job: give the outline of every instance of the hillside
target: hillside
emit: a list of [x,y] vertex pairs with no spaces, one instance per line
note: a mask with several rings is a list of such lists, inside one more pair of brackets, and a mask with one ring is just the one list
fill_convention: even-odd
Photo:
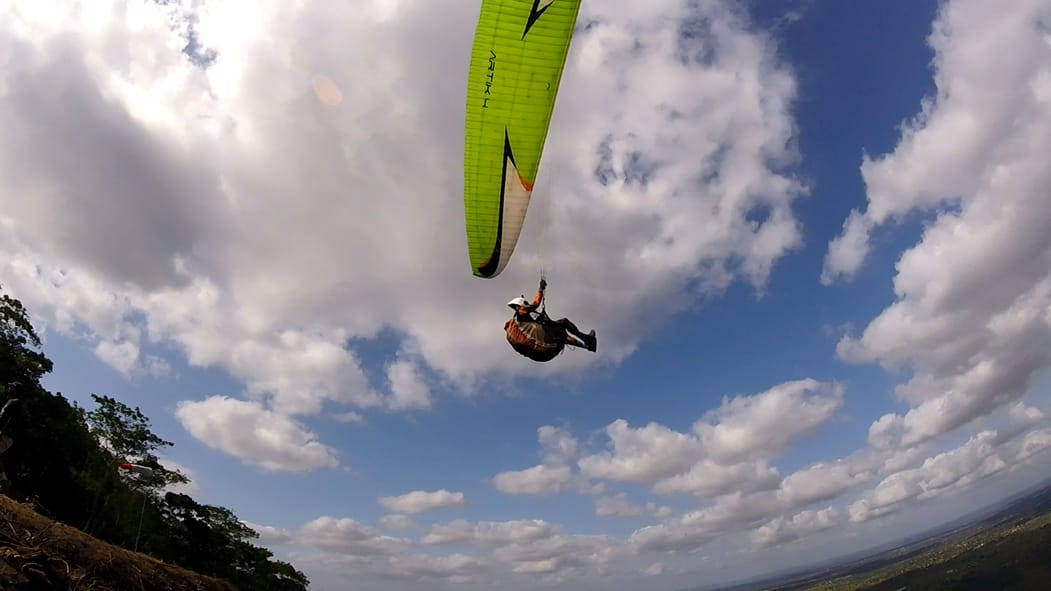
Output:
[[190,571],[96,539],[76,529],[51,520],[4,495],[0,495],[0,590],[23,591],[68,590],[119,591],[237,591],[235,587],[227,582],[203,576]]
[[174,444],[153,432],[149,418],[138,409],[105,394],[90,393],[91,407],[85,407],[43,387],[40,380],[53,369],[53,362],[41,351],[41,342],[21,301],[0,292],[0,481],[5,496],[0,497],[0,589],[42,590],[46,589],[139,591],[144,589],[209,591],[234,589],[280,591],[306,591],[310,579],[290,564],[276,558],[271,551],[254,543],[260,536],[227,508],[198,502],[189,494],[172,491],[172,486],[191,482],[184,474],[161,465],[158,452]]
[[1043,591],[1051,578],[1051,511],[1018,524],[1003,524],[988,530],[967,534],[909,560],[887,566],[870,573],[850,576],[811,587],[806,591],[887,591],[910,590],[945,591],[983,591],[989,589],[1004,591]]
[[[996,504],[981,508],[953,521],[900,541],[799,570],[707,590],[712,591],[916,591],[982,591],[986,589],[1043,590],[1051,574],[1051,479]],[[994,580],[999,586],[987,586]]]

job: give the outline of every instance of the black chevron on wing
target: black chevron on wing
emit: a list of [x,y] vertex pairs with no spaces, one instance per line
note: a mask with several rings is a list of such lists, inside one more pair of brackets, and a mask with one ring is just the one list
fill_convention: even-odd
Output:
[[478,268],[483,277],[491,277],[496,270],[499,264],[501,256],[501,248],[503,228],[504,223],[503,220],[505,196],[507,187],[507,168],[508,160],[514,166],[516,166],[510,144],[508,132],[505,127],[505,137],[504,152],[498,215],[497,234],[493,251],[487,261]]
[[541,0],[534,0],[522,37],[524,40],[524,38],[531,28],[544,12],[550,7],[553,2],[548,4],[542,8],[539,8]]

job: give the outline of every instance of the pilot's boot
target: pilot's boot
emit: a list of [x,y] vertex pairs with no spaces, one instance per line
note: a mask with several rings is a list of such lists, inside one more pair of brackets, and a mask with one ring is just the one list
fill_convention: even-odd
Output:
[[597,340],[596,333],[594,329],[593,329],[586,335],[585,342],[589,351],[594,352],[597,350]]

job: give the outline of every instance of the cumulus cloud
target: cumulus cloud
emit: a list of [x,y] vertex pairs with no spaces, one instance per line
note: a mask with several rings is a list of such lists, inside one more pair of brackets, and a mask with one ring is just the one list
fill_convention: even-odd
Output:
[[758,456],[767,456],[779,453],[796,437],[811,431],[831,418],[843,403],[843,388],[840,384],[820,382],[812,379],[783,383],[755,396],[740,396],[724,400],[720,408],[708,413],[692,427],[703,443],[706,454],[720,463],[735,463]]
[[781,476],[777,469],[769,465],[767,461],[761,460],[746,462],[725,466],[706,458],[696,463],[687,471],[656,482],[653,487],[654,492],[662,494],[688,493],[706,497],[718,496],[738,491],[747,493],[777,488],[781,482]]
[[418,408],[426,409],[431,407],[432,403],[430,388],[419,374],[419,370],[414,363],[402,360],[398,360],[388,366],[387,373],[391,388],[391,399],[388,405],[393,409],[398,410]]
[[465,495],[461,492],[451,492],[444,489],[433,491],[414,491],[397,496],[380,497],[378,501],[387,509],[396,513],[411,514],[427,512],[439,509],[457,506],[464,506],[466,502]]
[[285,544],[293,540],[294,538],[293,532],[286,529],[272,526],[255,524],[250,522],[242,522],[248,527],[258,534],[257,543],[266,546],[273,546]]
[[223,396],[214,396],[199,402],[180,401],[175,413],[184,428],[194,436],[209,446],[241,458],[248,463],[273,471],[306,472],[320,468],[334,468],[339,466],[337,450],[319,442],[316,435],[302,424],[285,416],[266,409],[256,402],[239,400]]
[[408,529],[416,526],[408,516],[400,514],[389,514],[384,516],[379,520],[382,526],[388,529]]
[[[834,462],[813,464],[783,477],[772,462],[794,439],[813,431],[832,418],[842,404],[845,388],[840,384],[807,379],[780,384],[760,393],[724,398],[720,406],[704,415],[685,433],[654,422],[635,428],[621,418],[609,424],[604,432],[609,442],[607,451],[588,452],[568,430],[540,430],[543,456],[552,462],[519,472],[498,475],[508,491],[528,489],[535,493],[559,489],[574,476],[564,460],[575,457],[582,476],[610,481],[648,484],[652,493],[659,495],[689,494],[708,503],[676,517],[673,508],[650,500],[643,506],[630,502],[626,492],[604,494],[593,501],[597,517],[655,517],[663,522],[638,529],[630,537],[631,547],[639,551],[691,550],[723,535],[767,526],[755,543],[770,546],[821,528],[811,523],[811,513],[799,510],[813,503],[835,499],[851,489],[866,484],[884,470],[906,467],[917,459],[903,451],[867,451]],[[1034,418],[1036,413],[1019,408],[1012,416]],[[558,474],[557,486],[541,479],[546,474]],[[573,451],[553,454],[553,441],[564,442],[556,448]],[[830,513],[822,513],[819,522],[833,524]]]
[[[863,261],[872,228],[914,213],[934,213],[918,243],[901,254],[893,284],[898,299],[868,324],[860,335],[846,335],[838,344],[837,353],[845,360],[911,368],[914,376],[897,391],[912,409],[882,417],[870,428],[870,443],[881,447],[909,446],[928,441],[1022,398],[1037,374],[1051,366],[1051,235],[1046,230],[1051,224],[1046,202],[1051,175],[1043,155],[1051,151],[1051,48],[1046,35],[1051,9],[1040,0],[1024,0],[1005,13],[979,0],[959,0],[943,4],[928,41],[933,49],[936,95],[922,102],[920,113],[904,125],[899,143],[890,154],[865,159],[861,168],[867,191],[867,209],[850,213],[843,234],[830,245],[824,279],[850,278]],[[1013,55],[1006,65],[998,55]]]
[[525,469],[504,471],[495,475],[492,479],[493,486],[502,493],[512,495],[544,495],[553,494],[577,486],[578,490],[588,488],[588,483],[574,474],[571,464],[579,455],[581,448],[577,440],[567,428],[545,425],[537,429],[538,440],[541,446],[542,463]]
[[625,419],[619,419],[607,426],[606,431],[613,451],[598,453],[581,458],[578,463],[583,473],[594,478],[643,482],[651,482],[683,472],[702,457],[703,453],[700,441],[688,434],[677,432],[663,425],[652,423],[636,428],[631,427]]
[[95,348],[96,355],[106,363],[123,374],[129,374],[135,367],[139,359],[139,347],[135,343],[128,341],[117,342],[107,341],[100,341]]
[[[261,2],[247,18],[238,2],[97,4],[90,12],[56,0],[17,0],[0,8],[4,53],[15,57],[0,77],[0,124],[9,140],[0,149],[2,238],[0,279],[53,326],[74,331],[118,369],[129,370],[153,343],[170,346],[194,366],[223,369],[245,384],[247,395],[284,414],[315,414],[339,405],[366,409],[420,410],[434,404],[430,375],[469,391],[486,375],[575,371],[594,362],[619,360],[631,352],[655,320],[688,306],[695,289],[719,291],[740,280],[762,289],[774,263],[802,243],[792,204],[807,190],[792,178],[795,81],[767,38],[749,30],[747,18],[729,3],[617,2],[583,6],[581,30],[573,46],[527,228],[510,269],[496,281],[467,285],[460,199],[464,77],[476,13],[470,6],[428,2],[374,3],[355,10]],[[536,369],[499,342],[506,298],[532,284],[542,255],[562,311],[606,336],[598,355],[568,355],[559,363]],[[383,330],[400,344],[386,361],[388,392],[369,381],[358,354]],[[322,102],[312,85],[321,75],[342,100]],[[454,302],[472,314],[437,314],[431,302]],[[600,308],[587,304],[594,290],[612,294]],[[590,270],[587,287],[570,280],[581,268]]]
[[498,546],[492,550],[493,557],[516,573],[538,575],[548,582],[563,582],[571,576],[582,578],[604,574],[616,558],[623,555],[622,546],[609,536],[572,535],[559,533],[526,541]]
[[1044,429],[1036,430],[1026,434],[1020,443],[1017,456],[1017,461],[1023,461],[1035,455],[1051,446],[1051,429]]
[[573,481],[573,472],[569,466],[551,466],[542,464],[521,470],[501,472],[493,477],[492,482],[496,489],[506,494],[515,495],[542,495],[555,493],[561,491]]
[[[432,547],[454,546],[472,548],[472,576],[478,578],[496,576],[506,581],[510,575],[533,576],[544,582],[561,582],[572,576],[600,575],[608,569],[612,561],[623,552],[623,546],[607,536],[588,536],[568,534],[558,525],[541,520],[524,520],[472,522],[462,519],[432,525],[430,531],[420,539],[420,543]],[[412,560],[411,555],[398,556],[399,560]],[[463,556],[461,553],[447,556]]]
[[642,515],[643,511],[642,507],[632,504],[625,493],[620,493],[613,496],[608,496],[597,498],[594,503],[595,507],[595,515],[601,518],[616,517],[620,518],[635,517]]
[[717,496],[735,491],[752,492],[776,488],[781,479],[779,472],[769,464],[769,459],[779,454],[791,440],[815,429],[831,418],[842,403],[843,389],[842,385],[807,379],[778,385],[764,392],[724,399],[719,408],[707,413],[693,425],[692,432],[682,433],[656,423],[634,428],[620,418],[605,428],[612,450],[584,456],[578,462],[582,473],[593,478],[653,484],[653,491],[661,494],[690,493],[708,496]]
[[634,531],[629,538],[630,543],[638,552],[661,552],[690,551],[700,547],[725,534],[743,531],[777,514],[780,509],[776,496],[772,491],[747,494],[734,494],[721,497],[712,504],[689,512],[659,524],[645,526]]
[[819,510],[809,510],[800,512],[789,518],[779,517],[758,528],[752,533],[751,538],[754,544],[759,547],[769,547],[798,539],[809,534],[831,528],[842,521],[844,514],[841,510],[831,507]]
[[167,485],[163,490],[166,492],[171,492],[191,495],[199,493],[201,489],[200,485],[197,480],[197,474],[193,469],[167,458],[162,458],[158,458],[161,466],[170,471],[180,473],[189,480],[185,483],[179,483]]
[[673,515],[674,511],[670,506],[664,505],[659,505],[656,503],[651,501],[646,504],[646,510],[659,519],[664,519]]
[[1011,429],[1006,431],[986,430],[975,435],[959,447],[927,458],[921,465],[889,474],[861,498],[850,505],[850,520],[863,521],[895,512],[912,499],[925,500],[959,489],[965,488],[982,479],[1005,469],[1028,456],[1025,444],[1033,436],[1042,431],[1032,431],[1018,444],[1017,438],[1024,432],[1020,429]]
[[[555,584],[609,577],[678,572],[674,563],[687,554],[693,560],[699,547],[738,534],[762,551],[838,528],[859,528],[877,518],[893,514],[907,505],[962,491],[986,477],[1011,468],[1051,447],[1051,436],[1042,410],[1019,403],[1000,413],[998,429],[985,429],[957,448],[932,455],[924,446],[906,449],[864,448],[846,457],[804,466],[782,478],[771,476],[762,461],[749,460],[726,466],[705,460],[679,475],[681,480],[659,481],[650,489],[656,494],[689,493],[702,499],[697,506],[677,514],[670,506],[651,501],[636,503],[625,491],[603,493],[593,500],[596,517],[656,520],[633,531],[626,539],[570,533],[563,525],[540,519],[497,521],[452,520],[433,524],[416,540],[388,537],[353,520],[328,518],[300,529],[296,539],[324,550],[326,556],[339,556],[340,570],[362,576],[415,581],[510,582],[521,576],[524,584]],[[541,428],[538,432],[542,458],[566,467],[567,457],[589,457],[585,447],[567,428]],[[700,475],[740,483],[701,491],[691,479]],[[400,523],[402,515],[387,516],[380,521],[389,527]],[[416,543],[438,552],[412,554]],[[658,490],[668,482],[683,486],[682,490]],[[734,408],[754,408],[762,404],[737,404]],[[659,562],[650,561],[652,552],[662,554]],[[766,392],[785,392],[783,384]],[[815,391],[834,392],[832,385]],[[706,424],[719,427],[713,419]]]
[[546,465],[562,465],[572,461],[578,457],[581,445],[568,429],[546,425],[538,428],[538,440],[543,450],[543,460]]
[[[609,1],[584,4],[527,225],[510,268],[493,282],[468,282],[460,211],[464,81],[477,7],[424,0],[364,1],[354,8],[260,0],[249,13],[236,1],[95,3],[90,11],[60,0],[16,0],[0,5],[0,130],[0,282],[41,317],[43,327],[71,336],[126,376],[170,371],[172,364],[151,354],[154,347],[177,352],[191,366],[226,370],[244,390],[178,404],[176,416],[189,433],[212,447],[269,470],[297,472],[340,466],[337,451],[318,440],[303,415],[361,423],[372,411],[422,411],[440,404],[439,392],[486,393],[485,381],[526,373],[542,377],[622,361],[669,316],[740,281],[761,292],[774,265],[803,242],[793,205],[808,189],[795,179],[794,75],[734,2]],[[456,521],[432,525],[418,541],[428,552],[466,545],[471,553],[413,554],[416,543],[348,518],[322,516],[293,531],[259,526],[270,543],[301,543],[344,572],[387,580],[484,582],[507,573],[549,583],[608,574],[632,551],[691,550],[729,533],[751,532],[757,546],[776,545],[851,519],[856,526],[911,502],[962,489],[1051,447],[1043,411],[1018,403],[1036,374],[1051,365],[1051,218],[1046,207],[1051,91],[1046,2],[1020,0],[1008,12],[978,0],[944,2],[931,38],[938,94],[922,103],[892,153],[862,160],[868,203],[849,215],[829,249],[820,281],[848,280],[864,265],[876,230],[894,220],[934,212],[919,242],[901,256],[893,286],[898,300],[836,348],[841,359],[912,370],[896,394],[912,408],[874,420],[864,451],[807,465],[782,477],[774,458],[836,415],[844,405],[841,385],[807,379],[727,399],[683,432],[655,422],[611,421],[601,433],[609,445],[590,450],[565,427],[539,428],[539,464],[494,475],[492,486],[506,494],[545,494],[574,489],[595,496],[595,513],[655,520],[627,538],[575,535],[546,520]],[[562,313],[603,335],[599,354],[564,355],[557,364],[527,364],[502,342],[503,302],[533,285],[542,263]],[[465,504],[463,493],[442,490],[381,498],[384,528],[409,526],[407,515]],[[931,455],[937,437],[1007,407],[1014,424],[983,430],[961,447]],[[615,487],[638,483],[656,495],[689,495],[686,509],[624,494]],[[632,571],[659,574],[673,569],[663,558]],[[858,501],[842,509],[833,503],[855,491]],[[332,84],[317,95],[319,75]]]
[[520,520],[501,522],[486,522],[472,523],[465,520],[457,520],[451,522],[433,525],[431,531],[420,540],[426,544],[482,544],[494,546],[504,546],[514,544],[521,544],[551,537],[561,532],[561,527],[541,520]]
[[869,483],[878,473],[878,461],[874,463],[871,458],[856,456],[852,458],[838,460],[832,463],[817,463],[788,475],[780,482],[779,493],[789,507],[807,506],[812,503],[832,500],[856,487]]
[[[351,576],[390,581],[443,581],[455,583],[507,583],[521,577],[544,583],[560,583],[570,579],[607,574],[616,559],[624,556],[625,547],[610,537],[575,535],[564,532],[561,526],[540,520],[487,521],[477,522],[458,520],[432,525],[429,532],[416,541],[383,535],[378,531],[348,518],[339,519],[326,516],[308,522],[291,533],[292,542],[321,550],[320,556],[304,557],[305,561],[330,571],[334,569]],[[431,548],[462,547],[470,550],[439,555],[413,552],[418,543]]]
[[[689,552],[727,535],[748,532],[753,543],[760,548],[772,547],[851,522],[858,522],[892,513],[905,501],[930,499],[943,492],[960,490],[1043,450],[1051,441],[1046,435],[1044,411],[1018,402],[989,419],[1001,425],[996,429],[987,429],[960,448],[933,455],[925,444],[906,448],[867,447],[839,459],[808,464],[784,476],[771,464],[792,439],[817,428],[840,408],[845,391],[841,384],[802,380],[778,385],[764,392],[725,399],[720,406],[695,423],[692,433],[682,433],[656,423],[633,429],[623,421],[616,421],[605,430],[614,451],[589,454],[581,448],[578,463],[584,472],[591,470],[612,481],[631,481],[650,484],[650,492],[659,495],[689,494],[698,498],[702,504],[677,516],[671,508],[649,500],[643,508],[629,502],[626,492],[613,492],[595,499],[595,515],[602,517],[655,517],[661,522],[640,527],[629,536],[630,547],[639,552]],[[842,503],[849,494],[860,498],[848,506]],[[710,443],[722,440],[723,444],[701,445],[705,435]]]
[[463,554],[454,554],[443,556],[416,555],[391,556],[384,568],[386,578],[400,579],[411,578],[419,581],[444,580],[454,584],[484,584],[491,580],[487,574],[488,562],[477,557]]
[[329,552],[343,555],[361,557],[402,553],[411,546],[411,540],[382,535],[374,528],[369,527],[349,518],[336,518],[325,516],[313,520],[303,525],[297,533],[297,542]]

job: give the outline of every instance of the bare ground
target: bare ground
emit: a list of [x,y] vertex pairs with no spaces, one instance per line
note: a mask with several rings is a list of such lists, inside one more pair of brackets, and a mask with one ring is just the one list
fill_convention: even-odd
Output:
[[0,493],[0,590],[8,591],[239,591],[228,582],[206,577],[180,567],[96,539],[74,528],[54,521]]

